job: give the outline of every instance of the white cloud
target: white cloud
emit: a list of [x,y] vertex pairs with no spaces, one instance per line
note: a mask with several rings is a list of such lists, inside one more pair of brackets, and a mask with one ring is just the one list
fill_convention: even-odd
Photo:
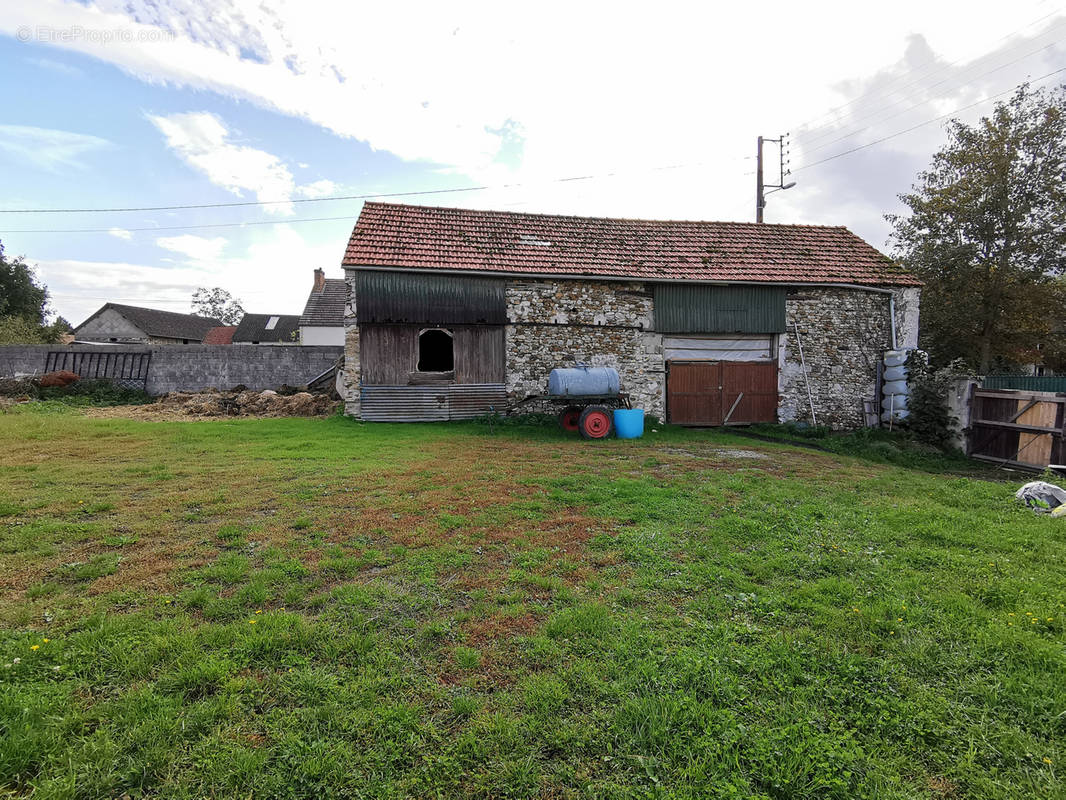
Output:
[[337,192],[338,188],[335,183],[327,179],[321,179],[308,184],[298,187],[297,192],[301,195],[308,198],[319,198],[329,196]]
[[[327,245],[310,241],[288,225],[265,226],[260,239],[242,251],[241,255],[228,258],[201,252],[165,266],[120,262],[67,259],[41,259],[28,254],[49,289],[58,312],[75,324],[84,320],[105,302],[112,301],[185,312],[190,310],[191,294],[200,286],[222,286],[241,300],[249,312],[300,314],[312,283],[312,269],[319,265],[339,264],[345,243],[330,237]],[[340,277],[339,266],[329,277]]]
[[39,67],[69,77],[81,78],[85,75],[82,70],[72,65],[47,58],[27,58],[26,61]]
[[121,228],[113,227],[108,230],[108,233],[112,236],[127,241],[132,240],[133,236],[132,232]]
[[[230,191],[239,197],[244,197],[243,191],[251,191],[259,201],[290,200],[295,188],[293,176],[286,165],[276,156],[259,149],[230,142],[230,131],[216,115],[206,112],[190,112],[163,116],[149,116],[150,120],[164,135],[169,146],[188,164],[206,175],[211,182]],[[284,214],[293,212],[291,204],[281,203],[265,206],[267,211]]]
[[226,239],[222,237],[207,238],[189,234],[168,237],[160,237],[156,239],[156,244],[165,249],[185,255],[197,261],[213,260],[219,258],[227,243]]
[[106,139],[91,135],[60,130],[18,125],[0,124],[0,153],[21,160],[30,162],[48,171],[59,172],[66,168],[81,169],[85,167],[84,156],[90,153],[110,146],[110,142]]
[[[338,4],[324,0],[214,0],[209,5],[193,0],[40,0],[5,9],[0,29],[13,34],[22,25],[128,30],[121,43],[75,38],[55,45],[106,60],[146,82],[206,90],[305,120],[408,160],[422,160],[478,183],[528,183],[521,189],[451,196],[456,204],[524,210],[659,217],[752,219],[752,153],[756,135],[796,130],[795,164],[813,154],[812,132],[829,109],[860,96],[868,98],[829,117],[832,125],[864,126],[859,109],[882,109],[869,130],[833,146],[870,141],[1014,84],[1062,63],[1061,44],[1028,57],[1035,37],[1063,20],[1038,0],[960,4],[902,0],[886,9],[849,2],[736,4],[665,2],[655,7],[544,2],[532,12],[501,3],[441,4],[422,7],[416,16],[402,4]],[[772,195],[768,220],[868,224],[910,181],[942,137],[934,126],[876,149],[803,172],[797,190]],[[167,116],[188,161],[231,192],[285,200],[297,191],[289,168],[271,155],[235,142],[218,119],[196,114],[180,123]],[[914,33],[923,35],[932,60],[899,60]],[[1002,69],[983,80],[976,58],[990,49],[1000,54]],[[614,173],[619,177],[594,182],[548,183],[551,177]],[[686,170],[652,171],[650,166],[701,163]],[[140,35],[166,28],[176,33],[172,40]],[[242,155],[234,164],[223,157],[233,147]],[[804,144],[801,124],[813,118]]]

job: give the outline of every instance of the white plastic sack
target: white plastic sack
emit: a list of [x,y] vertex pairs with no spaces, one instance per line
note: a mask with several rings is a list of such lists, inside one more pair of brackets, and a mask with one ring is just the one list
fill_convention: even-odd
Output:
[[892,395],[903,396],[909,394],[909,389],[906,380],[898,380],[894,381],[890,381],[884,384],[883,391],[884,396]]
[[907,409],[907,395],[899,395],[887,396],[887,395],[883,397],[881,405],[884,411],[894,410],[898,411]]
[[1035,481],[1023,485],[1016,493],[1016,498],[1038,513],[1045,513],[1052,512],[1059,507],[1066,504],[1066,491],[1060,487],[1043,481]]
[[906,380],[908,372],[906,366],[892,366],[886,368],[883,372],[883,379],[887,382],[902,380]]
[[907,355],[907,351],[901,350],[889,351],[885,351],[884,362],[885,367],[895,367],[904,365]]

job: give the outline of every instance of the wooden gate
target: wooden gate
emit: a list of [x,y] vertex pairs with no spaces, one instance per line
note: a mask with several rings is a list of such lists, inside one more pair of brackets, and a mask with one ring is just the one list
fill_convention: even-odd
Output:
[[705,426],[738,425],[760,422],[776,422],[778,402],[777,381],[777,366],[774,362],[698,361],[669,361],[668,365],[667,384],[667,420],[674,424]]
[[62,371],[70,371],[80,376],[83,380],[107,379],[114,383],[128,388],[146,390],[151,356],[150,351],[132,352],[123,352],[102,348],[98,351],[79,351],[65,350],[47,352],[45,372]]
[[1064,406],[1066,395],[1046,392],[1017,391],[979,388],[974,391],[970,429],[970,455],[980,459],[1026,467],[1043,468],[1053,464],[1062,464],[1066,453],[1063,444]]

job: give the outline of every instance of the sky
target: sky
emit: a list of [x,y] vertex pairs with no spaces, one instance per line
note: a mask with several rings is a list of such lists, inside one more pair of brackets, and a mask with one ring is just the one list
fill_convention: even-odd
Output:
[[[766,222],[844,225],[885,251],[890,228],[885,220],[943,142],[946,118],[976,121],[1026,79],[1040,86],[1066,82],[1066,11],[1061,0],[991,2],[633,3],[344,3],[307,0],[0,0],[0,239],[8,257],[24,255],[50,289],[53,310],[77,325],[107,300],[187,312],[195,288],[221,286],[256,313],[300,313],[317,266],[334,278],[363,200],[327,198],[373,196],[398,202],[594,216],[754,221],[756,138],[787,136],[787,167],[796,187],[768,195]],[[779,182],[778,144],[766,142],[767,184]],[[251,205],[177,209],[164,207],[242,202]]]

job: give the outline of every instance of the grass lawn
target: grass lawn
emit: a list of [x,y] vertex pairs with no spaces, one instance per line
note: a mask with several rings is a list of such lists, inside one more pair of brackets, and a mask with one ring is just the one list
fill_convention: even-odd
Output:
[[1041,518],[1013,504],[1014,485],[923,469],[736,438],[728,433],[664,429],[639,441],[584,442],[544,428],[461,425],[367,425],[340,418],[157,423],[91,418],[45,406],[0,417],[0,793],[36,797],[297,797],[1046,798],[1066,796],[1066,636],[1066,520]]

